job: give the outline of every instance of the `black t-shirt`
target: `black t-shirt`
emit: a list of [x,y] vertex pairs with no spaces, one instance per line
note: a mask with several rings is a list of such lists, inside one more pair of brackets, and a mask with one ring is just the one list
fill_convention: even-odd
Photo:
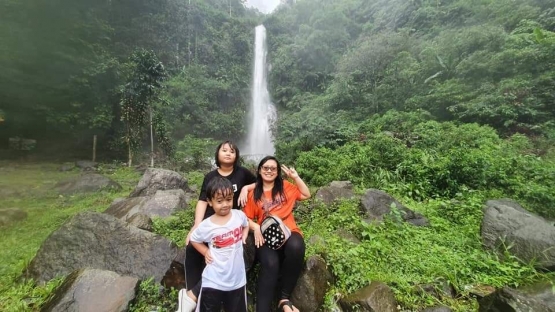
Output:
[[[250,184],[255,183],[256,179],[253,173],[244,167],[238,166],[233,171],[230,175],[226,176],[222,176],[218,171],[219,170],[214,170],[206,174],[204,178],[199,197],[199,200],[207,201],[206,191],[206,187],[209,182],[214,178],[219,176],[230,180],[233,186],[234,195],[233,204],[233,209],[241,209],[238,205],[238,198],[242,188],[246,185]],[[209,204],[204,215],[204,219],[205,219],[213,215],[215,212]]]

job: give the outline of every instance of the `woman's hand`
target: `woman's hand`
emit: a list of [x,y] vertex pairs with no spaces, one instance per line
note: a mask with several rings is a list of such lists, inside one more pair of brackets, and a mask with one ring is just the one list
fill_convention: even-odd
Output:
[[281,167],[283,172],[285,172],[288,177],[294,180],[299,177],[299,176],[296,170],[292,167],[288,168],[287,166],[283,165]]
[[254,230],[255,245],[257,248],[261,247],[264,243],[264,239],[261,232],[260,227],[258,227],[258,228]]
[[240,192],[240,194],[238,200],[238,205],[239,207],[243,207],[246,205],[248,194],[248,189],[247,187],[243,187]]

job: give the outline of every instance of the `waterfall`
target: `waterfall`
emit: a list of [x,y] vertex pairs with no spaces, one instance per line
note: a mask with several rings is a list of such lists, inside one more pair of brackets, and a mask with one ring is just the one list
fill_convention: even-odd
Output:
[[277,118],[276,110],[273,104],[271,103],[267,85],[267,71],[266,57],[267,53],[266,42],[266,28],[262,25],[255,27],[255,49],[252,84],[251,89],[251,99],[250,108],[248,116],[248,132],[244,147],[242,147],[241,152],[245,159],[252,161],[257,162],[266,155],[273,155],[275,151],[271,129],[273,123]]

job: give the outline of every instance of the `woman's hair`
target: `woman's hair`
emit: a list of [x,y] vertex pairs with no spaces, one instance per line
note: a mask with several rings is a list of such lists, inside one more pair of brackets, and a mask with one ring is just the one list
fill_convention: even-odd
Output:
[[235,151],[236,158],[233,166],[237,168],[240,164],[240,154],[239,149],[232,141],[228,140],[219,144],[216,149],[215,154],[215,163],[218,168],[220,167],[219,152],[220,148],[226,144],[228,144],[231,149]]
[[259,163],[257,170],[256,180],[254,192],[254,198],[255,202],[261,201],[264,192],[263,187],[263,181],[260,172],[263,166],[267,161],[272,160],[276,161],[277,167],[277,176],[274,181],[274,185],[272,189],[272,200],[274,200],[279,196],[283,200],[287,200],[284,191],[283,180],[282,175],[281,166],[278,160],[273,156],[265,156]]
[[211,200],[219,193],[224,197],[231,195],[233,196],[233,186],[231,182],[227,179],[222,177],[215,177],[209,181],[206,187],[206,195],[208,200]]

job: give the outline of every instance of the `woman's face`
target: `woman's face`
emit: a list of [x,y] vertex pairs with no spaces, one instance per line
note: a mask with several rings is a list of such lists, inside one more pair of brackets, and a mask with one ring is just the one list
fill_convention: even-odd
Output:
[[277,165],[277,161],[271,159],[267,161],[260,167],[259,173],[261,177],[264,182],[273,182],[277,177],[279,171]]
[[228,143],[226,143],[221,146],[218,152],[218,157],[220,164],[231,165],[235,163],[236,158],[236,154],[234,149],[232,149]]

